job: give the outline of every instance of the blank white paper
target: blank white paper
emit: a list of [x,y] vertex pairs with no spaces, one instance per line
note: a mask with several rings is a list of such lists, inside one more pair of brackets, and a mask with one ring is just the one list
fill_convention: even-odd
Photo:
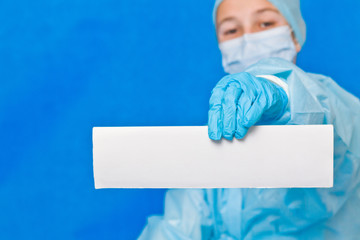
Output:
[[258,126],[251,128],[245,139],[229,141],[225,140],[213,141],[208,138],[208,126],[192,127],[97,127],[93,128],[93,159],[95,188],[239,188],[261,188],[320,187],[333,187],[333,125],[287,125],[285,126]]

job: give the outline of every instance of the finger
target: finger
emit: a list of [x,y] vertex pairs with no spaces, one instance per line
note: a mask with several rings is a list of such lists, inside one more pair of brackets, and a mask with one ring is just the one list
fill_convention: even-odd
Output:
[[248,84],[244,85],[243,83],[242,88],[243,88],[243,92],[239,98],[239,100],[237,104],[237,111],[236,128],[235,137],[238,139],[242,139],[246,134],[248,130],[248,127],[244,125],[244,119],[246,115],[246,114],[253,104],[256,98],[257,94],[257,92],[253,84]]
[[237,103],[242,90],[241,90],[239,82],[235,81],[231,81],[233,82],[230,82],[224,94],[223,103],[222,102],[223,116],[223,137],[230,140],[233,138],[236,128],[236,119]]
[[219,140],[221,139],[223,128],[222,130],[223,125],[222,116],[223,115],[222,110],[222,100],[225,91],[224,88],[216,87],[212,92],[212,94],[210,100],[210,109],[208,115],[208,134],[210,139],[215,140]]
[[235,138],[240,139],[241,139],[245,136],[248,131],[248,128],[244,126],[240,123],[239,124],[239,119],[241,119],[242,115],[240,112],[241,112],[241,109],[238,108],[237,113],[237,122],[235,134]]
[[260,120],[264,113],[266,109],[266,98],[263,93],[260,93],[250,108],[245,114],[243,120],[243,126],[249,128],[254,125]]

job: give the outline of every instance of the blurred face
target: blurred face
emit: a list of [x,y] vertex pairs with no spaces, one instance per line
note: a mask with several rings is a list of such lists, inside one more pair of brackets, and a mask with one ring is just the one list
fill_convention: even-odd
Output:
[[[289,25],[286,20],[277,9],[268,0],[224,0],[218,8],[216,19],[216,30],[219,43],[236,38],[240,37],[245,34],[254,33],[286,25]],[[297,52],[299,52],[301,48],[293,34],[293,39]]]

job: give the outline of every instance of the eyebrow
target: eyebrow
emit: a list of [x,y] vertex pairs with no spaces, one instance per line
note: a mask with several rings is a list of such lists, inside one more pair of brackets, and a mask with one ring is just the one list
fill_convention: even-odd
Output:
[[225,22],[232,21],[236,21],[238,20],[234,17],[227,17],[222,20],[217,24],[217,28],[218,28]]
[[[260,9],[255,12],[255,14],[260,14],[267,11],[271,11],[279,14],[281,13],[276,9],[270,8],[262,8],[264,9]],[[217,30],[224,22],[233,21],[237,21],[237,19],[236,18],[231,16],[232,17],[227,17],[220,21],[217,25]]]
[[262,8],[264,9],[260,9],[255,12],[255,14],[260,14],[267,11],[271,11],[279,14],[281,13],[276,9],[270,8]]

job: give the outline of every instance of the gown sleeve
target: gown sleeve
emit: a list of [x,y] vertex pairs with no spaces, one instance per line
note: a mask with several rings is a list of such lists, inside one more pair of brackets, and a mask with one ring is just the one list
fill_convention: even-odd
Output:
[[[318,227],[318,233],[324,234],[326,232],[340,239],[351,239],[356,236],[360,236],[360,220],[354,219],[354,213],[360,213],[360,103],[359,99],[344,90],[330,78],[322,75],[307,73],[288,61],[277,58],[265,59],[250,67],[246,71],[254,75],[273,75],[288,83],[290,105],[280,124],[294,124],[298,125],[313,124],[332,124],[334,128],[334,188],[273,190],[268,192],[284,191],[284,201],[280,199],[267,207],[274,210],[283,208],[291,214],[283,223],[282,231],[295,236],[301,232],[305,234],[306,230]],[[252,230],[256,226],[247,226],[249,235],[255,234]],[[293,209],[289,206],[296,206],[295,203],[302,203]],[[255,196],[256,190],[249,190]],[[265,203],[259,202],[258,208]],[[281,218],[286,219],[285,215],[281,214]],[[325,239],[332,239],[330,236]]]

